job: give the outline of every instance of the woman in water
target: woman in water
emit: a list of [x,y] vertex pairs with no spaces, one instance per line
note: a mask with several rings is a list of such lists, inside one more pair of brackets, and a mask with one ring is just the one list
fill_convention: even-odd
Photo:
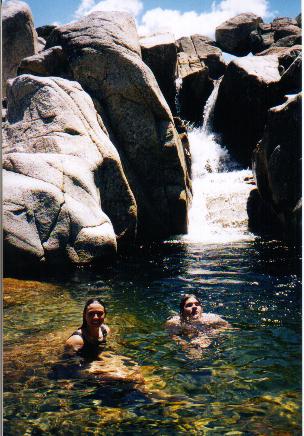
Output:
[[71,373],[81,370],[82,376],[92,376],[103,381],[117,381],[131,383],[133,385],[143,384],[144,380],[138,365],[129,358],[110,351],[104,351],[107,337],[110,331],[109,327],[104,323],[106,312],[106,308],[104,302],[98,298],[92,298],[87,301],[83,310],[83,321],[81,327],[72,334],[65,343],[65,356],[72,359],[73,364],[76,357],[76,364],[70,367]]
[[85,304],[83,312],[83,321],[81,327],[70,336],[66,342],[65,349],[66,354],[71,355],[76,353],[87,357],[97,355],[105,348],[106,340],[110,330],[108,326],[104,322],[106,314],[106,310],[104,302],[98,298],[91,298]]
[[231,327],[229,323],[223,319],[218,315],[210,313],[204,313],[200,300],[194,294],[187,294],[182,297],[180,304],[180,314],[172,317],[166,321],[166,327],[175,340],[176,340],[186,346],[187,342],[180,339],[181,335],[187,336],[190,340],[190,344],[200,348],[206,348],[212,343],[210,338],[222,330]]

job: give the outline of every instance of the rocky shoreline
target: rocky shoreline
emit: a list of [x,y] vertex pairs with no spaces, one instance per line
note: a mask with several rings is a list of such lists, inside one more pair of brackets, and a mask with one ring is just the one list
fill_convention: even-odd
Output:
[[[231,153],[245,167],[253,164],[257,187],[248,200],[248,211],[251,228],[258,233],[267,229],[277,228],[281,237],[297,241],[301,232],[301,18],[278,18],[268,24],[253,14],[240,14],[217,27],[215,42],[201,34],[175,40],[174,35],[164,34],[139,37],[133,17],[126,12],[95,12],[78,21],[62,26],[45,26],[35,29],[31,12],[25,3],[13,1],[3,4],[3,43],[2,100],[3,142],[3,215],[5,263],[14,270],[14,265],[82,265],[107,258],[139,241],[161,240],[170,236],[187,232],[188,211],[191,204],[191,160],[184,121],[198,126],[202,124],[203,108],[214,87],[214,81],[222,77],[215,109],[215,128]],[[239,57],[227,63],[223,51]],[[181,85],[178,106],[176,96],[178,80]]]

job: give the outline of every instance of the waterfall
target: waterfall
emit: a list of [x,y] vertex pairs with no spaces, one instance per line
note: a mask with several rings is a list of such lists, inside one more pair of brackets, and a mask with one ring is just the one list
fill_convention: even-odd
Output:
[[225,147],[221,146],[219,140],[212,131],[212,117],[220,83],[220,80],[215,83],[215,87],[204,108],[204,120],[202,128],[195,128],[188,133],[192,160],[192,171],[193,199],[191,208],[189,212],[189,221],[188,234],[183,237],[184,240],[195,242],[210,243],[223,243],[253,239],[253,235],[248,232],[248,220],[246,206],[251,186],[252,174],[250,170],[241,170],[237,163],[233,161]]
[[175,95],[175,104],[177,115],[178,116],[180,116],[180,97],[179,97],[182,85],[182,79],[178,77],[175,81],[176,94]]

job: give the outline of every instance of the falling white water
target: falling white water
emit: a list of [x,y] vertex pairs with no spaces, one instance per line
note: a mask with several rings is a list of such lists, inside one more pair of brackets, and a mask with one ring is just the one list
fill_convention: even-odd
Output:
[[178,77],[175,81],[176,94],[175,95],[175,108],[176,106],[177,115],[180,116],[180,99],[179,97],[182,85],[182,79]]
[[217,96],[219,80],[205,106],[204,113],[204,123],[202,128],[194,129],[188,134],[192,159],[192,174],[193,200],[189,215],[189,221],[188,234],[184,236],[183,240],[194,242],[200,242],[208,244],[233,242],[253,239],[253,235],[248,232],[248,219],[246,206],[250,191],[253,187],[251,183],[253,173],[249,170],[240,170],[238,166],[230,157],[228,151],[217,142],[215,134],[210,133],[214,106]]

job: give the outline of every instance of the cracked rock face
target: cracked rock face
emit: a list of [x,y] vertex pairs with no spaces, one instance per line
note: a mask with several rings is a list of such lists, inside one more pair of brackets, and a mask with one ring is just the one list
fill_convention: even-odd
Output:
[[7,121],[4,126],[3,137],[3,176],[4,180],[3,201],[4,248],[7,262],[28,261],[48,261],[52,263],[72,262],[78,264],[87,263],[101,256],[106,256],[115,252],[118,240],[134,239],[136,228],[136,203],[123,172],[118,154],[102,127],[102,122],[95,109],[91,98],[86,94],[78,83],[59,78],[43,78],[30,75],[23,75],[9,82]]
[[18,65],[23,58],[37,53],[38,49],[38,41],[37,34],[34,27],[32,15],[30,9],[26,3],[14,0],[5,3],[2,7],[2,62],[2,97],[5,97],[6,93],[6,83],[8,79],[16,77]]
[[263,136],[254,151],[253,158],[253,168],[259,192],[264,201],[273,208],[285,231],[288,236],[295,240],[300,240],[301,230],[301,169],[302,165],[301,158],[301,114],[302,102],[301,93],[293,96],[289,96],[286,101],[281,105],[271,108],[268,113],[268,117]]
[[218,96],[214,110],[214,126],[217,132],[221,134],[223,142],[236,159],[246,166],[250,166],[252,152],[258,141],[262,136],[268,109],[282,101],[282,96],[278,89],[278,85],[281,79],[279,72],[279,61],[276,55],[268,56],[255,56],[236,59],[230,62],[219,88]]
[[189,180],[182,144],[175,128],[171,112],[150,69],[142,62],[140,46],[134,19],[129,14],[122,12],[96,12],[75,23],[56,28],[48,38],[46,49],[55,46],[61,46],[69,62],[74,80],[78,81],[94,100],[95,105],[102,117],[121,158],[126,175],[136,200],[138,211],[138,232],[141,238],[161,238],[173,234],[184,233],[187,228],[187,211],[190,197]]

